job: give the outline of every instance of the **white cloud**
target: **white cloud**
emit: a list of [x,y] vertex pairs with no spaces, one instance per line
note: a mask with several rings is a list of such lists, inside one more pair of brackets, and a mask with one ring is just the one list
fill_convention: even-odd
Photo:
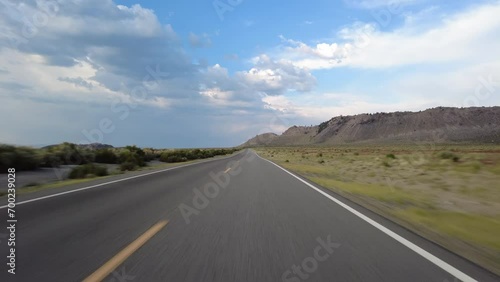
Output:
[[487,61],[494,57],[500,47],[500,38],[499,34],[500,26],[500,1],[495,3],[483,5],[445,18],[432,28],[421,30],[411,25],[412,21],[407,22],[407,25],[393,31],[383,32],[376,29],[374,24],[366,24],[356,23],[350,28],[341,29],[338,35],[340,42],[325,42],[312,46],[294,40],[285,40],[289,45],[284,48],[283,52],[279,57],[283,59],[291,59],[296,66],[312,69],[324,69],[347,66],[362,68],[385,68],[410,65],[434,63],[445,63],[461,61]]
[[248,85],[260,92],[264,92],[268,94],[281,94],[288,90],[294,90],[304,92],[310,91],[316,85],[316,80],[312,74],[306,68],[294,65],[292,61],[282,59],[280,60],[273,60],[266,55],[261,55],[253,59],[254,66],[248,71],[238,73],[238,77]]
[[427,107],[433,102],[429,99],[423,98],[419,99],[389,102],[389,103],[379,102],[375,99],[365,96],[357,95],[346,93],[311,93],[299,96],[288,97],[284,95],[276,96],[266,96],[262,98],[268,108],[290,116],[300,117],[303,122],[318,123],[340,115],[354,115],[364,113],[384,112],[405,111],[417,111]]

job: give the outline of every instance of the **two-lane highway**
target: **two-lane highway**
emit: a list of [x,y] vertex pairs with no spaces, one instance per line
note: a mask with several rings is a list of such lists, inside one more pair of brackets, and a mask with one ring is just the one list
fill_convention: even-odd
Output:
[[[16,232],[16,275],[7,274],[7,244],[3,239],[0,245],[2,267],[0,281],[157,281],[440,281],[459,281],[455,277],[468,281],[498,281],[498,277],[374,214],[297,178],[274,164],[258,157],[253,151],[247,150],[228,158],[215,160],[159,172],[41,199],[35,198],[16,207],[18,222]],[[0,210],[0,221],[3,227],[7,222],[6,209]]]

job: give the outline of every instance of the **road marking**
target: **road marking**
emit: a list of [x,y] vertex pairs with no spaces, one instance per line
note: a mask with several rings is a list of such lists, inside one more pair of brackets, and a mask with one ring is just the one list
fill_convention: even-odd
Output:
[[121,251],[102,266],[87,278],[82,281],[85,282],[100,282],[105,278],[114,270],[120,265],[129,257],[149,240],[157,233],[168,224],[168,220],[164,220],[157,223]]
[[313,185],[302,179],[286,169],[269,160],[263,158],[258,155],[256,155],[260,158],[274,165],[295,178],[309,187],[315,190],[347,210],[365,221],[410,249],[423,257],[450,274],[464,282],[478,282],[476,280],[428,252],[406,239],[394,232],[368,217],[344,203]]
[[224,173],[226,173],[232,168],[229,168],[225,170]]
[[[91,189],[110,184],[116,183],[133,179],[150,175],[168,171],[177,169],[209,162],[227,159],[242,153],[241,151],[240,153],[231,156],[210,160],[202,161],[175,167],[165,169],[143,174],[130,177],[124,178],[103,183],[85,187],[80,188],[68,191],[57,193],[28,200],[17,202],[16,205],[17,206],[28,203],[63,195],[77,192]],[[8,207],[8,205],[0,206],[0,209],[4,209]]]

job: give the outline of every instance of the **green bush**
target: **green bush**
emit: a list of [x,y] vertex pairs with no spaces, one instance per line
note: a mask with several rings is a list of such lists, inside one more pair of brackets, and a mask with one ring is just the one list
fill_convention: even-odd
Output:
[[[128,168],[126,169],[121,169],[124,170],[133,170],[138,167],[146,166],[145,157],[146,153],[141,149],[137,147],[135,145],[133,146],[126,146],[121,152],[117,160],[121,163],[119,164],[123,164],[127,163],[127,164],[123,166]],[[135,164],[132,166],[129,164],[130,163]]]
[[1,172],[6,172],[8,168],[14,168],[18,171],[25,170],[33,170],[38,168],[40,164],[41,160],[41,156],[35,149],[28,147],[17,147],[9,145],[0,145],[0,168]]
[[46,148],[44,150],[44,161],[43,166],[57,166],[61,164],[70,165],[77,165],[90,163],[94,161],[94,156],[93,152],[87,149],[79,149],[78,146],[72,143],[64,142],[64,143]]
[[118,157],[112,150],[108,149],[100,149],[95,152],[95,162],[100,163],[114,164],[118,162]]
[[182,149],[178,150],[172,150],[161,153],[160,158],[159,156],[160,161],[165,162],[171,163],[180,162],[184,162],[189,160],[204,159],[213,157],[219,155],[223,155],[230,154],[236,151],[236,149]]
[[449,152],[443,152],[441,153],[440,153],[439,157],[442,159],[450,159],[454,162],[458,162],[460,159],[460,157],[453,153]]
[[395,155],[391,153],[392,154],[387,154],[386,157],[392,159],[396,159],[396,156]]
[[59,156],[53,152],[43,151],[42,154],[41,166],[44,167],[59,167],[63,162]]
[[120,164],[120,170],[123,171],[132,171],[137,169],[137,165],[135,163],[131,162],[125,162]]
[[143,149],[143,150],[145,154],[144,157],[144,161],[148,162],[159,158],[160,156],[160,155],[155,149],[151,148],[147,148]]
[[163,152],[160,157],[160,161],[170,163],[183,162],[188,160],[187,156],[186,158],[185,155],[185,154],[177,152]]
[[101,166],[93,164],[83,164],[85,165],[80,165],[72,169],[69,175],[70,180],[71,179],[77,179],[86,178],[91,175],[92,176],[104,176],[108,175],[108,172],[106,167]]

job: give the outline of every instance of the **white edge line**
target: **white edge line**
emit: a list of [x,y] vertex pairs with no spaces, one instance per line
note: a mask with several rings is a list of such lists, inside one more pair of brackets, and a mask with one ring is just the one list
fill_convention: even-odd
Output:
[[[223,160],[234,156],[236,155],[231,155],[233,156],[229,156],[222,158],[216,159],[203,161],[174,167],[147,173],[129,177],[111,181],[90,186],[80,188],[68,191],[62,192],[41,197],[23,201],[15,203],[16,206],[45,199],[51,198],[63,195],[77,192],[91,189],[102,186],[119,182],[126,181],[132,179],[146,176],[172,170],[199,164],[204,163],[220,160]],[[8,207],[8,205],[0,206],[0,209],[4,209]]]
[[262,159],[271,163],[313,189],[320,193],[334,202],[352,213],[365,221],[386,234],[410,249],[423,257],[447,272],[457,278],[465,282],[478,282],[476,280],[428,252],[406,239],[368,217],[349,206],[332,196],[311,184],[304,180],[282,167],[269,160],[263,158],[257,155]]

